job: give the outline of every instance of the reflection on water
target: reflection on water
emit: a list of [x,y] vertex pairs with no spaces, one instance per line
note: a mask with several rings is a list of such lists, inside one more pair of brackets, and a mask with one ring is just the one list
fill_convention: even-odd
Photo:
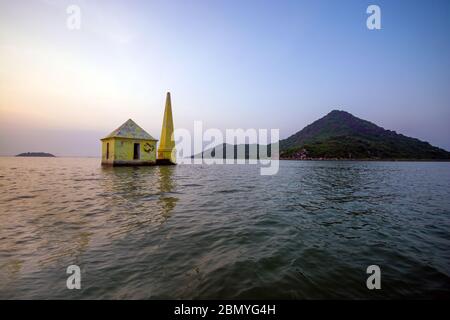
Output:
[[[100,167],[98,159],[0,158],[0,298],[342,298],[448,297],[450,293],[450,163],[332,162],[306,162],[282,161],[279,173],[275,176],[260,176],[257,166],[242,165],[216,166]],[[371,264],[381,265],[383,290],[371,293],[365,288],[366,267]],[[78,264],[82,270],[82,291],[67,290],[65,286],[67,265]]]
[[[156,167],[102,167],[101,172],[102,176],[101,183],[103,190],[104,199],[109,202],[109,206],[112,211],[116,211],[120,214],[132,214],[138,223],[146,223],[161,224],[168,219],[178,200],[176,189],[176,183],[173,177],[175,166],[158,166]],[[136,224],[130,223],[126,227],[135,228]],[[118,232],[129,232],[130,228]],[[138,217],[132,212],[140,212]]]
[[170,214],[175,207],[178,200],[175,193],[173,192],[175,188],[175,181],[173,178],[174,166],[159,166],[159,189],[160,191],[159,204],[161,208],[161,213],[165,220],[170,217]]

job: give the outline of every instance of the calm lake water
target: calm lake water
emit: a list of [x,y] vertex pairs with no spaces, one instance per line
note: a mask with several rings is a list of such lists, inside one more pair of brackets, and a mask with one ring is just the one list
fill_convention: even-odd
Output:
[[[276,176],[261,176],[258,167],[253,165],[182,165],[170,167],[100,168],[100,159],[43,158],[0,158],[0,298],[129,299],[192,298],[268,298],[289,299],[342,298],[346,299],[387,298],[450,298],[450,163],[378,162],[306,162],[282,161]],[[66,268],[73,264],[80,266],[82,273],[81,290],[67,290],[66,285]],[[374,264],[381,267],[381,290],[369,291],[366,286],[366,267]]]

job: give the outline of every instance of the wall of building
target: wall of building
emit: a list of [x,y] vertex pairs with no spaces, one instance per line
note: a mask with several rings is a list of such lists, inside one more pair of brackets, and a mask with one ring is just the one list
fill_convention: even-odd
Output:
[[[147,164],[156,163],[156,141],[150,140],[140,140],[121,138],[110,138],[102,141],[102,164],[116,165],[137,164]],[[134,150],[134,144],[139,142],[140,146],[140,156],[139,160],[133,160]],[[109,159],[106,158],[107,150],[107,143],[109,143]]]
[[[115,144],[114,139],[108,139],[102,141],[102,164],[112,164],[115,154]],[[106,157],[107,153],[107,143],[109,143],[109,156],[108,160]]]
[[[115,156],[114,160],[118,162],[126,162],[130,161],[137,162],[156,162],[156,141],[148,140],[137,140],[131,139],[115,138]],[[133,160],[134,147],[135,142],[140,144],[140,160]]]

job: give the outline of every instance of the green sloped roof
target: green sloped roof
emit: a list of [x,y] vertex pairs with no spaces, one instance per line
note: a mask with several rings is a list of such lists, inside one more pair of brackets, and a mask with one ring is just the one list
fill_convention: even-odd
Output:
[[139,139],[152,140],[156,140],[149,134],[134,122],[133,120],[129,119],[123,124],[104,138],[103,139],[113,138],[117,137],[118,138],[126,138]]

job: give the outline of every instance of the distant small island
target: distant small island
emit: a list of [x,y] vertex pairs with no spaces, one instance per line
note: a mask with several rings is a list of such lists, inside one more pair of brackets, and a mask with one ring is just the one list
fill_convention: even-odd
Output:
[[15,156],[18,157],[56,157],[52,154],[43,152],[28,152],[24,153],[21,153]]

